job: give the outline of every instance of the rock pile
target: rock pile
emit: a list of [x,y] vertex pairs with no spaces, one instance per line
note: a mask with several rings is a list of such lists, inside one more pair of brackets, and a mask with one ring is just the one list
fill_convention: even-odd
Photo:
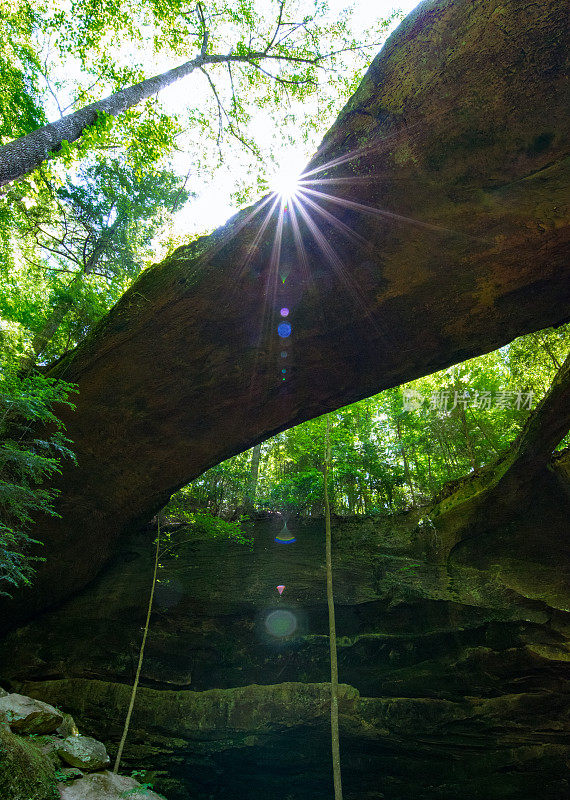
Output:
[[51,705],[17,693],[10,693],[0,689],[0,797],[12,800],[102,800],[122,800],[132,793],[146,800],[164,800],[161,796],[131,777],[117,775],[109,771],[110,760],[104,744],[96,739],[79,734],[73,718]]

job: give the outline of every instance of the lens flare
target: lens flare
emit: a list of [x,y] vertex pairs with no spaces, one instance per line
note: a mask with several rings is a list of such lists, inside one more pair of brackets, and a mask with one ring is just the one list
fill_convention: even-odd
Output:
[[278,333],[281,338],[286,338],[290,336],[292,329],[290,323],[281,323],[278,327]]
[[291,636],[297,628],[298,623],[294,614],[290,611],[282,609],[278,609],[269,613],[265,620],[265,626],[267,631],[273,636],[277,638],[283,638]]
[[287,307],[283,307],[280,311],[280,315],[283,317],[287,317],[289,314],[289,310]]
[[289,530],[286,523],[285,523],[281,531],[275,536],[274,540],[279,543],[284,543],[288,544],[290,543],[294,543],[296,540],[295,536]]

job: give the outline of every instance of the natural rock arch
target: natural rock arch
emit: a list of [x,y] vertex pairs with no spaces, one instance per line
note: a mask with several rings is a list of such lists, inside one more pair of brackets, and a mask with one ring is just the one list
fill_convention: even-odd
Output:
[[[61,478],[60,518],[41,521],[34,532],[46,545],[34,593],[26,592],[27,613],[55,602],[86,584],[108,560],[120,533],[146,519],[179,487],[212,465],[289,426],[392,386],[503,345],[518,335],[570,318],[570,272],[565,251],[567,220],[563,206],[567,146],[563,64],[566,3],[556,0],[524,6],[514,0],[427,0],[408,16],[383,48],[309,165],[318,189],[349,202],[320,201],[355,234],[351,238],[309,207],[324,237],[320,244],[300,218],[305,257],[297,250],[290,214],[284,216],[281,257],[276,263],[276,214],[259,237],[266,208],[245,209],[212,235],[181,248],[161,264],[145,272],[83,344],[50,371],[79,385],[76,412],[61,411],[77,455],[78,467],[67,466]],[[290,308],[286,381],[282,380],[279,308]]]

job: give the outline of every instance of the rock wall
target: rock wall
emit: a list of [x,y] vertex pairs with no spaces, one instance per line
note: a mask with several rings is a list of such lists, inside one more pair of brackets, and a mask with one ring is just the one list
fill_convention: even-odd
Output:
[[[570,651],[568,525],[570,502],[561,484],[549,473],[537,486],[531,506],[498,527],[460,540],[447,539],[425,508],[398,517],[336,521],[334,528],[334,569],[341,690],[341,750],[346,800],[458,800],[562,799],[568,795]],[[157,789],[173,800],[254,799],[276,796],[292,800],[330,800],[328,653],[323,521],[288,520],[297,542],[283,545],[274,541],[284,522],[276,515],[252,525],[252,547],[204,539],[184,528],[173,535],[177,544],[162,568],[125,764],[147,770]],[[137,658],[152,570],[154,532],[144,529],[125,541],[115,560],[88,590],[8,636],[0,650],[4,676],[13,688],[56,704],[81,718],[87,733],[107,742],[111,753],[119,739]],[[286,585],[281,597],[275,587]]]

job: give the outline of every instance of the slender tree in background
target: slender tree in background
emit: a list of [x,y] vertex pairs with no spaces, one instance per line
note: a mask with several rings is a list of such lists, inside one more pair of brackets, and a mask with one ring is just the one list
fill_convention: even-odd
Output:
[[[159,568],[164,567],[163,558],[174,555],[177,559],[176,549],[183,541],[174,542],[166,531],[161,539],[161,511],[157,516],[157,533],[155,545],[154,567],[143,635],[139,652],[139,658],[131,693],[127,714],[113,769],[115,775],[119,771],[122,755],[128,734],[144,659],[145,647],[149,630],[153,603]],[[251,540],[244,535],[239,524],[216,520],[212,515],[201,513],[188,513],[178,505],[177,510],[190,528],[198,530],[213,538],[223,538],[252,547]]]
[[326,418],[325,453],[323,475],[325,519],[327,600],[329,621],[329,633],[331,676],[331,739],[334,793],[335,800],[342,800],[342,790],[340,760],[338,709],[338,671],[336,633],[332,571],[331,519],[328,492],[328,479],[331,467],[330,418],[327,413]]
[[253,447],[249,479],[246,491],[244,506],[247,513],[253,513],[254,509],[257,488],[261,450],[261,443],[259,443]]
[[149,599],[145,624],[143,631],[143,636],[140,648],[137,668],[131,692],[130,700],[122,735],[116,757],[113,772],[118,773],[125,743],[128,735],[131,718],[134,707],[144,656],[144,652],[149,629],[150,621],[159,565],[160,553],[160,520],[158,517],[156,544],[153,575]]

